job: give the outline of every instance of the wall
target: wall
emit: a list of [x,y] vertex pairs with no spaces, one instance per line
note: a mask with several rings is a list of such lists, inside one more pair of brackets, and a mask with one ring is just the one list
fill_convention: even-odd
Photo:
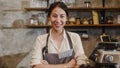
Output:
[[[26,68],[29,68],[29,62],[28,62],[30,59],[30,53],[35,41],[36,37],[39,35],[46,33],[46,29],[44,28],[26,28],[23,26],[26,22],[26,18],[29,17],[26,12],[23,11],[23,6],[26,6],[21,2],[25,1],[29,1],[27,0],[0,0],[0,68],[25,68],[26,65]],[[84,30],[88,32],[89,38],[87,39],[82,39],[83,46],[86,54],[88,57],[100,41],[99,37],[102,32],[102,27],[80,27],[82,28],[72,29],[75,31],[80,31]],[[111,35],[114,38],[118,38],[116,39],[120,40],[120,28],[118,27],[106,27],[106,33]],[[18,24],[15,26],[19,26],[21,28],[10,28],[15,25],[12,23],[14,23],[15,22],[20,22],[21,24],[22,25]],[[94,4],[92,5],[96,5],[96,0],[91,0]],[[115,0],[118,1],[119,3],[119,0]],[[82,2],[82,0],[81,0],[81,4]],[[99,3],[98,1],[97,3]]]

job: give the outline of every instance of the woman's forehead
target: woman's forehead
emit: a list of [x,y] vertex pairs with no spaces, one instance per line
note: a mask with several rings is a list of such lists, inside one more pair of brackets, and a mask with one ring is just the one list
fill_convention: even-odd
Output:
[[66,13],[62,8],[58,7],[57,7],[53,9],[52,12],[53,13],[62,14],[66,14]]

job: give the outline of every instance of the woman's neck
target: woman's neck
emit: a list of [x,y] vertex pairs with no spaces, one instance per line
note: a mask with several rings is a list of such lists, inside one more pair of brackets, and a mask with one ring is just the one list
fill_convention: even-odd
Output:
[[64,29],[59,30],[59,31],[52,29],[52,35],[54,36],[58,36],[63,35]]
[[61,31],[57,31],[53,29],[52,28],[51,35],[52,33],[52,38],[55,44],[55,46],[56,44],[59,50],[60,47],[63,39],[63,35],[64,29],[60,30]]

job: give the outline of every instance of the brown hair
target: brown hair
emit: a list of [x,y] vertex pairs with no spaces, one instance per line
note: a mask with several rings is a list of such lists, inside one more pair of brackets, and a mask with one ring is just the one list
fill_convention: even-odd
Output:
[[50,15],[53,9],[57,7],[59,7],[65,11],[67,16],[68,16],[68,9],[66,5],[62,2],[58,2],[60,1],[56,2],[55,2],[51,4],[48,10],[48,14],[47,17],[50,17]]

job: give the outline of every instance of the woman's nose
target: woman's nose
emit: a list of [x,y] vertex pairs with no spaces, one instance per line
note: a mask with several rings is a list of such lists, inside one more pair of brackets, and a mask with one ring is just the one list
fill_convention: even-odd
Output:
[[60,20],[60,17],[57,17],[56,20],[58,22],[60,22],[61,18]]

